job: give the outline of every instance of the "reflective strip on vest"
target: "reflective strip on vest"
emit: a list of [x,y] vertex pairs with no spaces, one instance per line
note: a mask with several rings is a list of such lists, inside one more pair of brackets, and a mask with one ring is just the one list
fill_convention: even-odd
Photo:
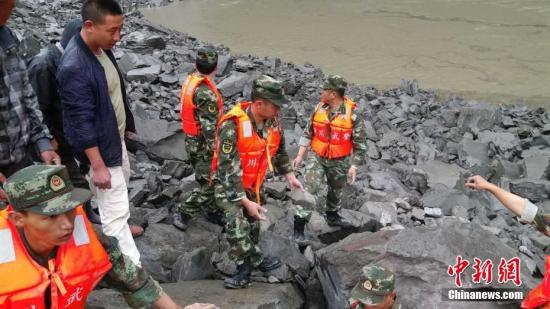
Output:
[[8,263],[11,262],[15,261],[16,257],[15,256],[15,249],[12,236],[10,229],[0,229],[0,264]]
[[329,112],[325,109],[321,108],[322,102],[318,105],[312,117],[313,135],[311,145],[312,150],[321,157],[332,159],[348,156],[352,151],[353,147],[352,138],[353,127],[352,116],[353,109],[357,105],[346,97],[344,102],[346,110],[345,114],[338,115],[331,120],[329,118]]
[[204,82],[216,96],[218,105],[218,119],[223,114],[223,99],[215,84],[207,77],[196,73],[189,75],[182,87],[180,95],[180,102],[181,106],[180,115],[182,123],[182,128],[185,133],[190,136],[196,136],[200,134],[201,130],[200,122],[195,119],[195,112],[196,106],[194,102],[194,96],[197,89]]

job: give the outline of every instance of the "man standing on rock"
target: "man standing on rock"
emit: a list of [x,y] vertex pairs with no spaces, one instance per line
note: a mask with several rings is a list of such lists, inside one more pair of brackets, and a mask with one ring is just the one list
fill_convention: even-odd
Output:
[[183,131],[186,133],[185,148],[195,172],[195,179],[200,187],[194,190],[189,198],[182,203],[177,205],[173,219],[174,226],[181,230],[187,230],[189,219],[202,211],[206,212],[209,220],[223,226],[225,222],[225,214],[216,205],[213,186],[209,185],[209,178],[215,140],[217,122],[223,113],[223,99],[213,81],[216,72],[218,57],[216,50],[211,47],[204,47],[197,50],[196,65],[197,72],[189,75],[182,87],[181,96],[181,115]]
[[63,112],[63,126],[66,140],[70,145],[77,160],[83,165],[89,168],[87,175],[94,198],[98,206],[104,233],[117,239],[124,253],[128,255],[136,265],[140,266],[140,255],[132,237],[143,233],[143,228],[136,226],[130,228],[127,222],[130,216],[127,186],[130,175],[130,165],[124,141],[127,132],[135,132],[134,122],[126,96],[124,81],[111,50],[120,39],[120,35],[123,24],[123,17],[121,8],[115,0],[87,0],[83,2],[82,13],[83,26],[81,32],[70,41],[62,58],[58,73],[58,81]]
[[[356,112],[356,104],[344,95],[348,83],[340,76],[336,75],[329,75],[324,83],[321,95],[321,101],[317,106],[299,142],[300,146],[299,152],[293,162],[293,166],[295,170],[299,168],[308,147],[314,151],[309,155],[304,176],[307,190],[315,196],[319,192],[321,183],[326,176],[328,187],[328,191],[326,207],[326,218],[328,225],[333,226],[348,227],[352,224],[338,214],[341,207],[342,193],[347,177],[348,183],[354,183],[356,176],[357,166],[364,164],[366,152],[366,132],[362,117]],[[311,209],[306,209],[298,205],[295,217],[295,235],[298,240],[304,240],[304,228],[311,216]]]
[[[35,94],[29,81],[26,66],[17,53],[18,41],[13,33],[6,25],[15,5],[15,0],[0,0],[0,183],[4,182],[6,178],[18,170],[32,164],[32,160],[29,155],[30,146],[35,146],[38,151],[43,162],[49,164],[61,164],[60,159],[50,142],[51,136],[47,128],[42,121],[42,117]],[[0,188],[0,201],[5,201],[5,195]]]
[[[79,33],[82,27],[82,21],[79,17],[68,22],[65,27],[60,41],[51,45],[33,58],[29,64],[29,78],[38,99],[39,105],[44,117],[44,121],[53,136],[52,143],[56,151],[58,151],[61,158],[61,162],[67,167],[73,184],[77,187],[82,188],[89,188],[89,184],[83,176],[70,148],[63,135],[62,116],[62,111],[56,76],[61,57],[69,42],[75,34]],[[87,216],[90,221],[96,224],[101,224],[100,218],[93,211],[90,203],[86,203],[84,207]]]
[[359,282],[351,291],[349,295],[348,301],[350,309],[399,309],[402,307],[396,299],[396,293],[394,289],[395,281],[395,276],[391,271],[383,267],[374,265],[369,265],[362,268],[362,275]]
[[280,110],[287,102],[281,82],[269,76],[262,75],[253,82],[252,93],[252,102],[242,102],[236,105],[219,120],[216,142],[216,150],[212,164],[213,170],[217,170],[221,186],[216,186],[216,198],[220,204],[224,206],[227,221],[226,233],[230,246],[229,256],[237,265],[237,274],[224,280],[225,288],[246,288],[250,282],[250,275],[253,268],[266,272],[281,267],[280,259],[273,257],[264,257],[259,246],[260,220],[265,220],[265,209],[260,204],[260,190],[268,168],[272,171],[285,176],[291,189],[304,189],[293,173],[285,147],[284,133],[280,128],[277,116]]

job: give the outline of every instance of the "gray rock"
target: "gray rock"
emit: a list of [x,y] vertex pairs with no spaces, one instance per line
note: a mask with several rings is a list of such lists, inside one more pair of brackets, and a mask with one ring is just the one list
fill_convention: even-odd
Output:
[[218,88],[221,93],[224,97],[230,97],[239,93],[242,93],[248,78],[247,74],[238,72],[233,72],[232,74],[224,79],[218,84]]
[[510,182],[510,191],[520,196],[524,197],[528,199],[534,203],[540,202],[546,200],[550,198],[549,191],[550,186],[550,182],[544,180],[530,179],[518,179]]
[[161,282],[169,282],[171,278],[171,271],[180,256],[185,253],[200,247],[209,248],[211,256],[214,249],[217,248],[219,233],[221,232],[221,228],[202,219],[191,220],[188,230],[184,232],[178,230],[170,224],[150,224],[143,235],[135,240],[137,247],[141,254],[141,258],[142,264],[155,279]]
[[482,130],[492,129],[494,125],[501,122],[502,116],[498,106],[479,102],[471,101],[465,103],[465,106],[459,108],[460,114],[457,123],[462,132],[471,132],[476,133]]
[[299,205],[305,207],[309,209],[315,209],[316,207],[316,199],[313,195],[306,191],[296,190],[296,189],[291,191],[288,195],[291,200],[295,205]]
[[159,35],[150,35],[152,36],[148,36],[145,40],[145,44],[155,49],[159,49],[161,50],[166,48],[166,42],[164,38]]
[[411,216],[412,214],[412,218],[422,221],[425,219],[425,211],[423,209],[417,208],[413,208],[412,211]]
[[529,235],[529,237],[530,239],[535,246],[542,250],[546,250],[546,248],[550,246],[550,238],[547,236],[543,234],[539,233],[533,233]]
[[287,186],[285,182],[265,182],[263,186],[267,194],[271,195],[272,196],[277,199],[282,199],[286,196],[286,192]]
[[210,262],[210,258],[212,254],[211,250],[204,247],[200,247],[190,252],[187,252],[178,257],[171,273],[171,279],[176,282],[181,281],[188,281],[206,279],[210,279],[214,277],[215,270]]
[[[473,258],[490,259],[496,264],[502,258],[508,259],[517,256],[517,251],[504,244],[495,236],[476,225],[461,222],[455,219],[443,219],[439,225],[432,227],[418,227],[399,230],[354,234],[339,242],[317,251],[319,263],[316,267],[328,308],[345,308],[349,290],[359,281],[361,267],[372,263],[389,268],[396,274],[396,291],[404,308],[446,308],[450,305],[441,298],[441,290],[454,287],[453,278],[447,275],[447,268],[455,263],[458,255],[473,263]],[[496,308],[497,304],[485,302],[475,303],[455,302],[452,308],[471,308],[475,304],[476,308]],[[524,286],[534,286],[538,280],[531,277],[525,264],[522,260],[521,276]],[[469,267],[462,275],[462,281],[465,287],[473,287],[471,276],[473,268]],[[492,286],[504,287],[493,281]]]
[[158,78],[161,71],[161,66],[159,65],[154,65],[152,66],[143,68],[135,69],[128,71],[126,75],[128,81],[138,81],[144,83],[152,83]]
[[427,173],[428,177],[428,187],[434,187],[437,183],[442,184],[449,188],[454,188],[460,178],[460,174],[464,172],[462,168],[456,165],[444,163],[440,161],[434,160],[436,161],[428,161],[417,165],[418,168]]
[[437,218],[442,217],[442,212],[441,208],[438,208],[424,207],[424,211],[426,216],[434,217]]
[[394,203],[388,202],[376,202],[367,201],[363,205],[359,210],[360,212],[374,216],[381,226],[385,226],[396,222],[397,218],[397,209]]
[[[448,216],[459,214],[462,217],[466,217],[468,211],[476,206],[468,197],[460,191],[455,189],[449,189],[442,185],[435,185],[432,189],[428,190],[421,200],[424,206],[424,207],[435,208],[440,208],[443,215]],[[463,213],[458,210],[463,209],[467,212]]]
[[356,211],[345,209],[341,209],[340,213],[343,217],[352,223],[353,227],[348,228],[332,227],[327,224],[325,218],[316,212],[313,212],[310,220],[309,225],[314,234],[318,236],[322,243],[327,244],[333,243],[346,237],[352,233],[356,233],[364,231],[374,231],[380,228],[378,221],[372,216]]

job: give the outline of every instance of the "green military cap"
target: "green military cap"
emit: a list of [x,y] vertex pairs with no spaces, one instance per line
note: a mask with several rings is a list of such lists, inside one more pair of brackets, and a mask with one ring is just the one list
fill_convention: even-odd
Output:
[[371,305],[376,305],[382,302],[386,296],[394,290],[395,278],[393,273],[389,270],[383,267],[374,265],[368,265],[362,268],[362,275],[359,282],[352,290],[349,295],[349,299],[350,305],[359,302],[360,304]]
[[202,47],[198,49],[197,53],[196,62],[200,62],[206,64],[217,65],[218,59],[218,54],[216,50],[212,47],[208,46],[204,47]]
[[78,188],[74,188],[71,181],[66,167],[62,165],[57,166],[53,165],[33,165],[20,170],[9,177],[4,185],[4,190],[10,203],[15,211],[19,211],[23,210],[45,215],[55,215],[64,213],[73,209],[92,198],[89,190]]
[[267,75],[263,75],[254,80],[252,90],[252,96],[268,100],[279,107],[282,107],[286,104],[288,104],[288,101],[284,94],[284,90],[282,82],[271,77]]
[[347,86],[347,82],[346,81],[342,76],[338,75],[328,75],[323,85],[323,90],[335,90],[345,92]]

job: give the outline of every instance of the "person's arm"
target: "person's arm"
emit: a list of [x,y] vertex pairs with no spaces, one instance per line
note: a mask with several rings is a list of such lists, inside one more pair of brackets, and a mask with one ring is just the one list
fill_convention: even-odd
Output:
[[468,178],[467,182],[465,186],[472,189],[480,190],[484,190],[489,192],[493,195],[508,209],[516,215],[521,217],[524,212],[525,206],[525,199],[519,196],[505,190],[487,181],[482,177],[478,175]]
[[362,117],[354,109],[352,116],[352,121],[353,127],[352,134],[353,154],[352,152],[351,162],[352,166],[358,166],[366,164],[367,142],[367,137],[365,125]]
[[303,134],[300,138],[299,143],[299,148],[298,153],[296,157],[293,161],[292,166],[294,170],[298,170],[299,169],[305,155],[309,146],[310,146],[312,137],[313,137],[312,116],[309,119],[307,124],[304,130]]
[[43,116],[38,104],[38,101],[29,79],[27,71],[22,59],[20,64],[23,76],[22,78],[23,82],[21,93],[22,105],[29,120],[30,128],[30,139],[36,146],[44,163],[49,164],[53,163],[57,164],[61,163],[59,156],[53,151],[53,147],[50,142],[52,137],[47,127],[43,122]]
[[279,128],[280,132],[280,144],[275,155],[272,159],[272,164],[275,172],[280,175],[284,175],[285,178],[290,186],[291,190],[295,189],[299,189],[304,190],[303,186],[298,180],[295,175],[292,167],[290,163],[288,154],[286,150],[286,144],[284,132],[283,130]]
[[33,58],[29,66],[29,78],[36,95],[40,109],[43,115],[44,122],[52,134],[55,136],[62,134],[61,123],[61,116],[52,114],[61,109],[54,107],[54,103],[61,103],[59,102],[54,102],[57,93],[53,93],[53,91],[57,91],[57,87],[56,76],[51,70],[48,66],[48,59],[47,54],[43,54],[41,53]]
[[215,142],[216,127],[219,113],[218,106],[217,98],[215,94],[205,85],[201,85],[197,90],[194,96],[194,101],[197,107],[196,111],[196,115],[198,120],[201,124],[202,134],[206,140],[208,149],[212,149]]

